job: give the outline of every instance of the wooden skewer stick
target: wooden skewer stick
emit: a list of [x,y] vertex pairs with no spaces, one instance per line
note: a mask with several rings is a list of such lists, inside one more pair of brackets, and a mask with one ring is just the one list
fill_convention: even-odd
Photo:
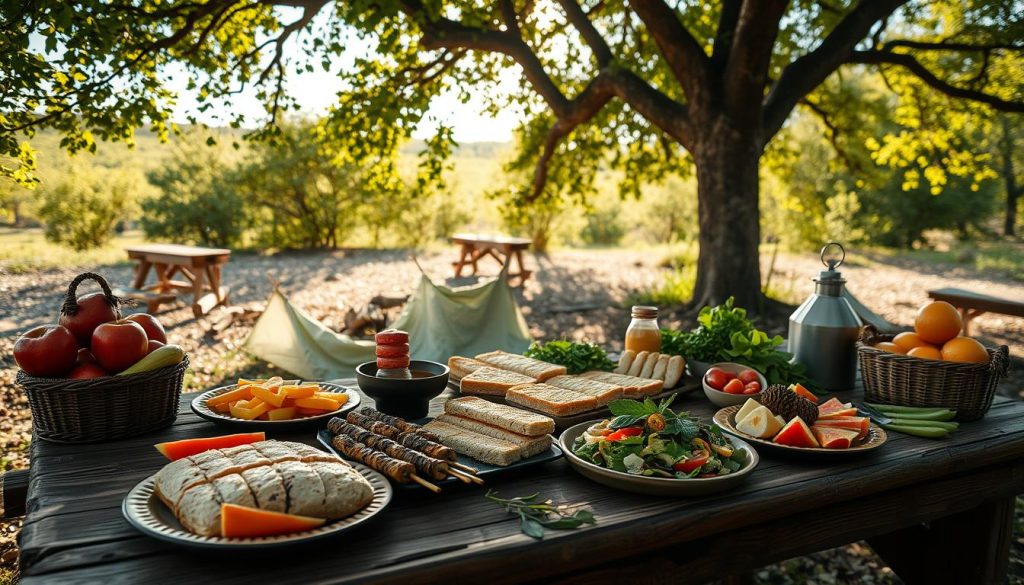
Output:
[[410,474],[410,478],[414,481],[425,487],[435,493],[440,493],[442,488],[430,482],[415,474]]
[[467,482],[471,481],[481,486],[484,482],[484,480],[476,476],[468,474],[455,470],[449,469],[449,473]]
[[478,474],[478,470],[472,467],[453,461],[449,461],[448,463],[450,467],[454,467],[458,469],[469,473],[473,475]]
[[450,476],[454,477],[467,484],[471,483],[468,475],[462,474],[448,468],[447,472]]

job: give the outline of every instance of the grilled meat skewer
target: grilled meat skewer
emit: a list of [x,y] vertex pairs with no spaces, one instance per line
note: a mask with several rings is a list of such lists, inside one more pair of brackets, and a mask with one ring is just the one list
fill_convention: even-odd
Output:
[[425,438],[419,434],[406,432],[398,435],[397,442],[404,446],[424,453],[432,457],[452,462],[457,461],[457,453],[449,447]]
[[417,424],[409,422],[401,418],[385,414],[371,407],[365,407],[360,409],[360,413],[365,416],[392,426],[403,432],[413,432],[431,441],[438,442],[441,438]]
[[415,472],[415,466],[410,463],[392,458],[382,452],[370,448],[347,435],[336,435],[332,440],[332,444],[345,455],[382,473],[399,483],[407,483],[411,481],[411,477]]
[[383,436],[375,434],[367,430],[337,418],[329,421],[328,428],[333,433],[346,435],[372,449],[382,451],[389,456],[413,464],[418,472],[422,473],[435,480],[444,480],[449,474],[449,469],[446,461],[433,458],[414,450],[403,446]]

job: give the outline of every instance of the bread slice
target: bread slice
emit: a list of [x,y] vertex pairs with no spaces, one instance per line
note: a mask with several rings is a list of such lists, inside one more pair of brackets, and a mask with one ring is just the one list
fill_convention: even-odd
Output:
[[577,376],[563,375],[548,379],[545,383],[549,385],[564,389],[571,390],[595,397],[599,406],[603,406],[614,400],[622,397],[624,393],[624,388],[620,385],[610,384],[596,380]]
[[659,393],[664,388],[664,382],[661,380],[655,380],[620,374],[598,371],[592,371],[581,374],[582,377],[607,383],[621,385],[624,391],[623,398],[641,398]]
[[472,358],[457,356],[453,356],[448,359],[448,366],[450,370],[450,379],[456,381],[483,367],[488,365]]
[[551,418],[540,414],[470,396],[466,396],[449,400],[445,404],[444,408],[446,413],[482,422],[521,435],[532,437],[542,436],[554,432],[555,424]]
[[460,427],[494,438],[508,441],[520,447],[522,457],[527,458],[545,451],[550,447],[551,437],[547,435],[532,437],[516,433],[475,420],[450,414],[442,413],[434,420]]
[[477,355],[476,359],[494,367],[514,371],[531,377],[539,381],[543,381],[553,376],[567,374],[565,367],[510,353],[501,350]]
[[511,442],[487,436],[462,427],[436,420],[432,420],[423,427],[437,435],[441,443],[453,449],[457,452],[482,462],[500,466],[506,466],[522,459],[522,451],[519,446]]
[[460,392],[464,394],[491,395],[504,396],[507,390],[514,386],[536,382],[536,379],[516,372],[485,366],[465,376],[460,383]]
[[557,416],[567,416],[598,408],[598,403],[595,397],[578,392],[544,384],[528,384],[510,388],[506,395],[506,401],[524,406],[538,411]]

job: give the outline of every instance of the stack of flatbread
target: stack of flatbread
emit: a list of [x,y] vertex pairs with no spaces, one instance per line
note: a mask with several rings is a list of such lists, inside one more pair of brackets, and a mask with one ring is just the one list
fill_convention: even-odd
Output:
[[343,460],[304,444],[269,440],[225,449],[214,449],[169,463],[156,474],[154,491],[188,531],[203,536],[217,536],[221,534],[221,504],[227,503],[277,512],[331,519],[346,517],[365,507],[373,498],[373,488],[363,476]]
[[659,393],[664,388],[664,381],[631,375],[595,371],[577,375],[567,375],[565,367],[518,355],[500,351],[495,351],[469,358],[456,356],[448,359],[452,378],[460,380],[460,392],[465,395],[502,396],[508,403],[520,405],[553,416],[568,416],[594,410],[620,398],[641,398]]
[[498,404],[472,396],[467,396],[449,400],[445,405],[445,412],[423,427],[437,435],[442,443],[459,453],[480,461],[500,466],[505,466],[547,451],[551,443],[550,433],[554,431],[554,421],[548,417],[506,405]]

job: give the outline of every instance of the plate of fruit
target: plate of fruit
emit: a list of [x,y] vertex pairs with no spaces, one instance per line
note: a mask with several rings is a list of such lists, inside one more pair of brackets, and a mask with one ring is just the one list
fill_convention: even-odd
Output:
[[235,384],[206,391],[194,399],[191,404],[192,409],[198,416],[219,424],[254,430],[260,429],[290,431],[315,427],[333,416],[340,416],[355,408],[360,403],[360,395],[353,389],[326,382],[306,382],[273,377],[268,379],[241,379]]
[[834,397],[824,401],[799,384],[788,386],[777,384],[768,387],[756,399],[750,398],[744,404],[724,407],[715,414],[713,421],[728,433],[777,452],[810,453],[834,456],[838,455],[863,453],[881,447],[887,440],[886,432],[865,417],[857,416],[857,408]]

